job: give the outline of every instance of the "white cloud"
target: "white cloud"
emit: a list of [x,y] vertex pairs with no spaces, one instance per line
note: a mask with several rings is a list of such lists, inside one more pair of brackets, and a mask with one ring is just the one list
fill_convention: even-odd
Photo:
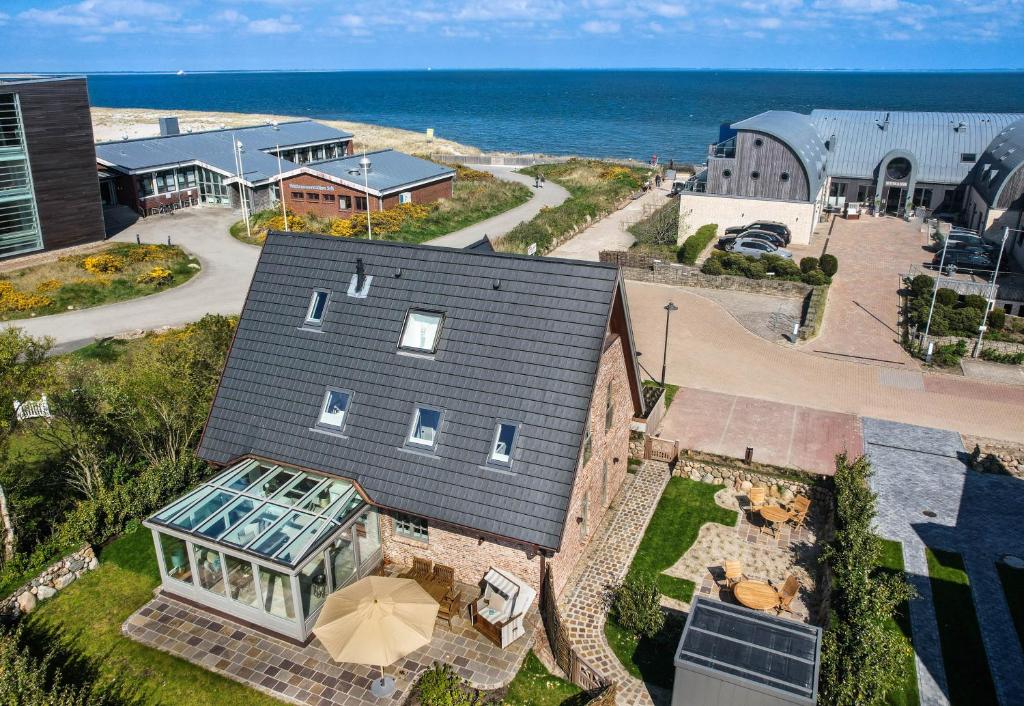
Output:
[[213,16],[216,21],[232,24],[235,24],[248,22],[249,17],[233,9],[227,9]]
[[651,8],[652,13],[661,17],[668,18],[676,18],[688,16],[688,11],[684,6],[668,3],[658,3]]
[[0,12],[0,24],[6,24],[10,18],[11,17],[7,14],[2,12]]
[[364,26],[365,22],[362,16],[351,14],[345,14],[336,18],[336,21],[340,26],[350,28],[359,28]]
[[761,18],[756,21],[756,25],[761,28],[768,29],[772,29],[780,27],[783,21],[776,17],[764,17],[766,18]]
[[[89,29],[98,34],[108,34],[135,31],[135,27],[128,24],[126,18],[154,22],[166,22],[179,20],[181,12],[173,6],[147,0],[85,0],[78,3],[59,6],[48,10],[31,8],[20,13],[19,19],[37,25],[56,27],[75,27]],[[96,41],[94,34],[78,38],[82,41]]]
[[249,32],[256,34],[262,34],[269,35],[293,33],[299,31],[301,27],[294,19],[291,15],[286,14],[276,18],[269,18],[250,21],[246,26]]
[[593,34],[610,34],[619,32],[620,28],[619,23],[614,21],[595,20],[591,20],[581,24],[581,29],[585,32]]

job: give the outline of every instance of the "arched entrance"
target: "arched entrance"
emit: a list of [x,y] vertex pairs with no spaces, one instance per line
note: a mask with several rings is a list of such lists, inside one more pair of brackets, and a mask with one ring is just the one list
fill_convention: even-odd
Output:
[[885,213],[893,215],[904,215],[907,203],[913,194],[916,180],[916,158],[910,153],[903,150],[893,150],[882,159],[879,165],[877,183],[875,192]]

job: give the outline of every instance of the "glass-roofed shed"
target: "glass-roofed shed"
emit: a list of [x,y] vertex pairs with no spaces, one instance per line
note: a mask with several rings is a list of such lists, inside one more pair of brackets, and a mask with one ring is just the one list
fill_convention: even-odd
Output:
[[809,706],[816,703],[820,660],[821,628],[699,596],[693,603],[676,652],[672,706],[779,706],[791,704]]
[[302,642],[309,636],[317,615],[328,594],[372,572],[381,562],[379,523],[375,509],[368,505],[350,481],[251,459],[240,462],[148,518],[144,524],[152,530],[164,590]]

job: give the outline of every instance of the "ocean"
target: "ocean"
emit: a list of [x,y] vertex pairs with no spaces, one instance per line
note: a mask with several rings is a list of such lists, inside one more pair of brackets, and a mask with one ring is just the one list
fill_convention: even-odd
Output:
[[270,72],[234,72],[185,74],[100,74],[88,76],[92,103],[98,106],[264,113],[349,120],[420,131],[433,127],[436,135],[488,150],[617,157],[687,161],[703,161],[707,144],[716,141],[719,126],[772,108],[805,112],[815,108],[982,112],[1024,112],[1024,72],[948,73],[805,72],[685,70],[514,70],[436,71]]

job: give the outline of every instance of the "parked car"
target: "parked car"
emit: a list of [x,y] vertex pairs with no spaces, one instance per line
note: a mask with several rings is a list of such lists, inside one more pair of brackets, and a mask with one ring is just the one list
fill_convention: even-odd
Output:
[[[943,267],[946,274],[954,272],[962,272],[978,274],[990,274],[995,268],[995,262],[986,254],[957,250],[948,250]],[[941,258],[941,253],[938,253],[933,261],[934,265],[938,268]]]
[[747,237],[743,236],[738,238],[725,249],[728,251],[750,256],[758,259],[767,254],[773,254],[788,259],[792,259],[792,255],[789,251],[778,247],[760,238]]
[[679,195],[684,189],[684,182],[680,181],[673,181],[671,189],[668,195],[670,196]]
[[782,237],[772,232],[761,230],[751,230],[743,232],[741,235],[732,235],[721,237],[717,245],[722,249],[727,249],[729,245],[736,241],[739,237],[748,238],[754,238],[762,240],[771,244],[777,247],[783,247],[786,243]]
[[[975,233],[965,231],[959,232],[954,231],[947,236],[950,248],[968,246],[974,246],[985,250],[990,253],[995,253],[998,249],[995,245],[986,241],[980,236]],[[940,241],[937,249],[941,251],[944,242]]]
[[779,222],[763,220],[765,221],[756,221],[745,226],[738,226],[725,229],[725,235],[736,235],[745,234],[749,231],[754,230],[771,232],[779,236],[783,239],[783,245],[788,245],[791,240],[791,233],[789,228],[784,224]]

